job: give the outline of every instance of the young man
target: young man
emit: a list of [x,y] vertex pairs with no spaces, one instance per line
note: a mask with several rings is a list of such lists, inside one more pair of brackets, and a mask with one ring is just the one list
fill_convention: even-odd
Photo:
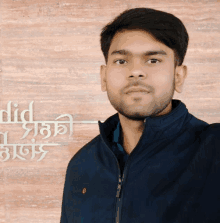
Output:
[[62,207],[61,223],[175,223],[220,222],[220,125],[216,123],[212,125],[198,119],[189,113],[184,103],[179,100],[173,100],[174,90],[181,93],[184,81],[187,75],[187,67],[182,64],[186,53],[188,42],[188,33],[180,20],[171,14],[147,8],[137,8],[125,11],[112,22],[103,28],[101,35],[101,47],[107,64],[101,66],[101,83],[102,91],[106,91],[111,104],[118,112],[103,123],[99,122],[100,134],[75,154],[68,165],[65,182]]

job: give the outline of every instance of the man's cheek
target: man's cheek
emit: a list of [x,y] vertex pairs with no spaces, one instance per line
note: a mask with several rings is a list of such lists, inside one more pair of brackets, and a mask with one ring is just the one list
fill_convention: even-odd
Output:
[[121,75],[123,74],[117,73],[112,73],[112,75],[110,74],[109,82],[111,86],[113,86],[115,88],[119,88],[119,89],[124,87],[126,83],[125,80],[126,82],[125,76]]

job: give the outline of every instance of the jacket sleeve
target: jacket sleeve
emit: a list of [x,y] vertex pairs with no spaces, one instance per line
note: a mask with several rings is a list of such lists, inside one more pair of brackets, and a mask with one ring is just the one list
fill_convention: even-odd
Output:
[[63,197],[61,210],[61,214],[60,223],[68,223],[66,214],[65,209],[64,194],[63,192]]
[[219,124],[215,123],[216,124],[212,124],[211,133],[213,137],[209,141],[207,145],[207,150],[212,150],[212,164],[210,168],[209,166],[209,174],[207,177],[206,183],[202,191],[203,199],[201,203],[201,212],[200,214],[202,218],[201,220],[205,222],[211,222],[215,223],[220,222],[220,122]]
[[65,185],[64,184],[64,189],[62,202],[61,213],[60,223],[68,223],[66,215],[65,206],[65,193],[66,193],[65,189]]
[[70,188],[69,185],[70,169],[70,161],[67,167],[64,186],[63,192],[62,205],[61,210],[61,214],[60,223],[68,223],[68,221],[66,209],[66,205],[68,202],[68,200],[67,199]]

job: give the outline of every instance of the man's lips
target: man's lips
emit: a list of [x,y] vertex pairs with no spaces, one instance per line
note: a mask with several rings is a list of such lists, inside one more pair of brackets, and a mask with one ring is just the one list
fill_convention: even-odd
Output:
[[149,93],[150,91],[144,88],[130,88],[130,90],[129,88],[127,92],[126,90],[126,94],[127,94],[131,93],[136,92]]

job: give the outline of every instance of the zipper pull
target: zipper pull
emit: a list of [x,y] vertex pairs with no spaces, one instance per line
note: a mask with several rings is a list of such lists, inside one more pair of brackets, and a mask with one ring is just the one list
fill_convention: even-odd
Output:
[[119,198],[120,197],[121,189],[121,177],[119,177],[119,183],[118,184],[116,197]]

